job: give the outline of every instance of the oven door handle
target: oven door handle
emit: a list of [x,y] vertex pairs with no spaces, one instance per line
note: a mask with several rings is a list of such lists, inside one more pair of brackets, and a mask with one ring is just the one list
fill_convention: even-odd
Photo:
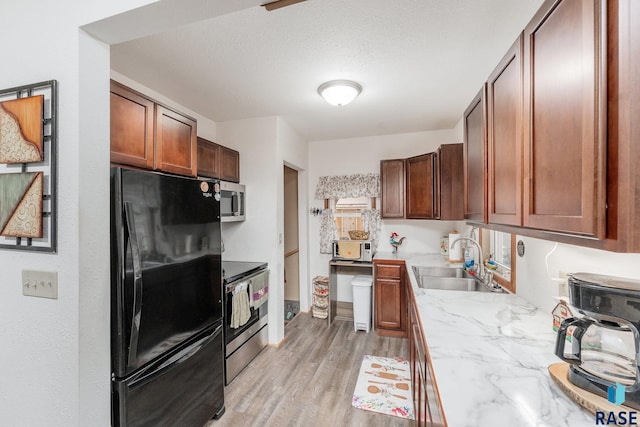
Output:
[[238,287],[244,285],[248,290],[249,284],[250,283],[244,280],[242,281],[241,281],[226,285],[225,289],[227,294],[233,294]]

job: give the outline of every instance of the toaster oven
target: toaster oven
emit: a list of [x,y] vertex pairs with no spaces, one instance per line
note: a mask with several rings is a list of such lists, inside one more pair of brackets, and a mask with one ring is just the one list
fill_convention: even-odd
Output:
[[374,254],[373,246],[371,241],[347,240],[338,240],[333,242],[333,260],[345,260],[356,261],[371,262],[373,258]]

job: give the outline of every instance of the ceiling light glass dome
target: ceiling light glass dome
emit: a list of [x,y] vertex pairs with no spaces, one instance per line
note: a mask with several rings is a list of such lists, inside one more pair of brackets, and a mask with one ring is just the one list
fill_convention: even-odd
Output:
[[319,86],[318,93],[329,103],[336,106],[341,106],[346,105],[353,101],[358,96],[362,90],[361,85],[353,81],[347,80],[335,80],[326,82]]

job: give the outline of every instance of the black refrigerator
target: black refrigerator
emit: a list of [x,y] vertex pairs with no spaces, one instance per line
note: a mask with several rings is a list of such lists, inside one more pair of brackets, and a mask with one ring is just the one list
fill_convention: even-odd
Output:
[[218,418],[224,412],[222,290],[219,186],[217,182],[114,167],[111,171],[111,321],[112,426],[189,426],[200,427],[212,418]]

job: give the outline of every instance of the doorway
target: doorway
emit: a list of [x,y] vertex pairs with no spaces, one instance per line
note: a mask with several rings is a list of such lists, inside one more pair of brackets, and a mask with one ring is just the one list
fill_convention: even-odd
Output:
[[298,211],[298,171],[284,165],[284,289],[284,319],[285,325],[299,313],[300,309],[299,272],[299,234]]

